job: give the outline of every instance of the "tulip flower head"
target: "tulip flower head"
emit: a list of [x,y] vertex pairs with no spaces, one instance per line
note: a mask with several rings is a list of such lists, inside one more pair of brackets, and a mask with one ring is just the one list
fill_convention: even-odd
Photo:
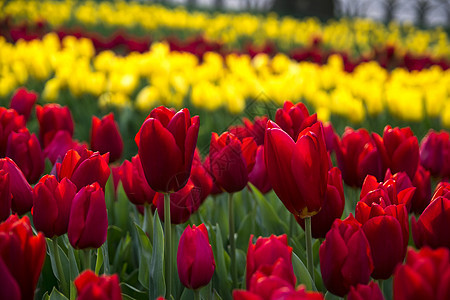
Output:
[[114,120],[114,115],[115,114],[111,113],[100,119],[94,116],[92,119],[91,136],[91,143],[90,143],[92,151],[97,151],[102,154],[110,153],[110,162],[113,162],[117,160],[121,157],[123,150],[123,143],[117,123]]
[[122,298],[121,289],[119,283],[119,279],[117,273],[110,276],[106,275],[98,276],[90,270],[87,270],[82,273],[74,280],[74,284],[77,290],[77,300],[105,299],[114,300],[121,300]]
[[18,114],[24,116],[25,120],[28,120],[31,113],[31,111],[37,100],[38,95],[34,92],[33,91],[29,91],[25,88],[21,88],[17,89],[13,96],[12,96],[10,104],[10,107],[18,112]]

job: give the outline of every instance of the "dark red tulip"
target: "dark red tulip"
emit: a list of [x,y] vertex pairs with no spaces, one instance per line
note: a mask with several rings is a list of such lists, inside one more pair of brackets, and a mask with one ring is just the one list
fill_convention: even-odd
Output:
[[413,197],[411,201],[411,211],[417,214],[421,214],[426,207],[427,207],[430,202],[431,196],[431,183],[430,172],[426,170],[420,164],[413,179],[412,183],[416,190]]
[[[317,238],[325,238],[326,234],[330,229],[335,219],[339,219],[342,215],[345,204],[345,200],[342,181],[341,173],[338,168],[334,167],[328,171],[328,175],[327,192],[321,211],[312,217],[311,218],[312,237]],[[299,217],[295,216],[298,223],[304,228],[304,220]]]
[[207,230],[204,224],[200,224],[198,227],[193,224],[192,228],[188,225],[181,236],[178,247],[177,256],[177,263],[179,279],[183,285],[190,289],[197,289],[206,285],[211,281],[215,268],[215,262],[211,245],[210,244]]
[[431,175],[435,177],[450,177],[450,134],[446,131],[442,130],[438,133],[431,129],[423,139],[422,139],[420,147],[420,162],[422,166],[426,169],[430,171]]
[[393,292],[394,300],[409,300],[430,299],[443,300],[450,299],[450,252],[448,248],[440,248],[435,250],[425,247],[416,252],[411,247],[408,251],[407,259],[405,264],[398,267],[394,275],[393,286]]
[[384,297],[377,283],[373,281],[368,285],[365,285],[359,284],[355,287],[352,286],[349,293],[347,297],[348,300],[384,300]]
[[100,155],[98,152],[94,152],[84,149],[82,151],[81,155],[75,150],[71,149],[65,155],[62,163],[56,163],[56,169],[59,180],[66,177],[77,186],[78,191],[85,186],[98,182],[103,190],[110,175],[110,169],[108,165],[109,159],[109,154]]
[[33,299],[36,287],[44,262],[46,254],[46,244],[44,235],[40,233],[35,237],[27,215],[20,219],[15,215],[11,215],[6,221],[0,224],[0,276],[2,280],[0,282],[0,299]]
[[251,235],[249,241],[247,253],[246,278],[246,284],[247,290],[252,290],[252,278],[255,273],[262,268],[271,268],[270,272],[271,274],[275,265],[276,264],[280,265],[276,267],[277,270],[281,270],[284,272],[278,273],[283,281],[287,282],[291,286],[295,286],[296,278],[293,272],[292,263],[292,247],[288,246],[287,236],[285,235],[278,236],[272,235],[267,238],[259,237],[254,245],[253,242],[253,235]]
[[45,148],[51,142],[55,135],[59,130],[66,130],[73,137],[74,125],[71,113],[68,107],[63,107],[58,104],[47,104],[43,106],[36,105],[36,114],[39,124],[39,136],[41,144]]
[[93,115],[92,122],[90,142],[92,151],[97,151],[102,154],[110,153],[110,162],[117,161],[121,157],[123,150],[123,143],[117,123],[114,120],[114,114],[110,113],[102,118],[101,120]]
[[106,275],[98,276],[90,270],[87,270],[82,273],[74,280],[74,284],[77,290],[77,300],[121,300],[122,298],[121,289],[119,283],[119,279],[117,274],[109,275],[111,276]]
[[108,223],[106,206],[104,193],[99,184],[96,181],[94,184],[83,187],[75,196],[72,202],[68,227],[68,237],[71,244],[75,249],[98,248],[104,243],[106,239]]
[[28,182],[35,183],[40,177],[44,170],[45,165],[44,162],[44,157],[38,140],[34,133],[30,134],[29,130],[25,128],[16,132],[12,132],[9,136],[6,151],[6,155],[13,160],[21,170]]
[[418,220],[413,216],[411,222],[413,239],[417,247],[420,248],[424,246],[428,246],[433,248],[444,247],[450,248],[450,237],[448,230],[450,227],[450,183],[441,182],[437,187],[430,203],[419,217]]
[[183,109],[176,113],[162,106],[152,110],[136,136],[135,140],[138,146],[138,150],[145,176],[150,187],[156,191],[165,193],[177,191],[185,186],[190,176],[192,162],[196,146],[200,121],[198,116],[190,117],[189,109]]
[[68,131],[64,130],[59,130],[54,136],[50,143],[46,146],[43,153],[45,158],[48,158],[52,164],[55,164],[58,158],[63,159],[68,150],[72,149],[76,150],[80,155],[83,151],[87,150],[87,145],[84,143],[80,143],[76,140],[73,140],[71,135]]
[[346,184],[353,187],[361,187],[365,178],[368,174],[375,176],[378,180],[382,180],[386,170],[386,168],[382,160],[380,152],[377,148],[376,144],[366,129],[361,129],[355,130],[347,126],[341,140],[336,138],[335,143],[335,148],[338,167],[341,170],[343,179]]
[[275,192],[288,210],[293,214],[302,218],[313,216],[319,212],[323,204],[326,195],[328,172],[330,162],[323,135],[322,123],[316,123],[312,126],[306,128],[299,134],[296,142],[284,131],[273,122],[269,121],[267,126],[264,151],[266,166],[270,181]]
[[10,216],[11,212],[11,201],[12,197],[11,192],[9,175],[7,171],[0,169],[0,222],[1,222],[5,220]]
[[260,117],[258,116],[254,118],[253,122],[247,118],[243,118],[243,125],[233,126],[229,128],[229,132],[233,134],[237,137],[242,141],[245,137],[254,137],[255,143],[259,146],[264,144],[264,139],[266,126],[268,119],[266,116]]
[[[266,299],[275,300],[323,300],[324,296],[318,292],[308,292],[303,285],[299,285],[296,290],[295,288],[289,286],[285,286],[282,281],[281,281],[276,278],[259,278],[258,286],[262,288],[253,292],[241,290],[233,290],[233,300],[262,300]],[[271,289],[268,292],[267,289]]]
[[[176,192],[170,194],[170,210],[171,220],[170,218],[172,224],[180,224],[186,222],[193,213],[198,210],[201,203],[201,188],[194,185],[192,181],[188,179],[188,183],[180,190]],[[164,195],[158,192],[153,201],[153,203],[157,208],[160,219],[164,222]]]
[[25,128],[25,118],[17,113],[14,109],[7,109],[3,107],[0,107],[0,154],[2,157],[5,156],[9,135],[13,132],[18,132],[20,129]]
[[328,152],[332,153],[338,145],[339,137],[335,131],[332,124],[329,122],[328,122],[323,125],[325,142],[326,142],[326,145]]
[[393,128],[388,125],[384,129],[382,143],[381,145],[381,140],[374,132],[372,135],[377,145],[378,149],[383,149],[383,145],[385,150],[382,154],[383,161],[392,172],[395,173],[404,171],[409,176],[411,180],[413,179],[419,164],[419,147],[417,137],[415,137],[412,131],[409,127],[401,128]]
[[265,164],[264,155],[264,147],[265,146],[261,145],[257,148],[255,160],[255,164],[252,170],[248,176],[250,184],[251,183],[256,187],[264,194],[272,190],[272,188],[267,171]]
[[138,154],[131,159],[131,161],[125,160],[120,168],[119,174],[121,179],[124,190],[128,198],[133,204],[137,205],[152,204],[155,196],[156,192],[151,189],[146,180]]
[[15,163],[10,158],[6,157],[7,158],[0,159],[0,169],[4,171],[9,174],[10,190],[12,197],[11,203],[11,207],[12,211],[21,215],[22,215],[32,210],[31,209],[33,204],[33,198],[32,189],[21,171]]
[[59,183],[54,175],[45,175],[34,188],[33,193],[34,197],[32,214],[33,216],[33,222],[36,230],[43,232],[46,237],[51,238],[65,234],[67,232],[72,201],[77,191],[76,186],[69,180],[65,177]]
[[226,132],[219,136],[215,133],[212,133],[209,156],[210,170],[215,183],[219,187],[229,193],[240,191],[248,184],[248,175],[254,167],[257,146],[252,137],[244,138],[242,142],[235,136],[230,133]]
[[210,162],[209,155],[207,155],[204,160],[203,165],[204,169],[206,170],[211,178],[212,183],[212,187],[210,193],[212,196],[218,195],[224,192],[217,184],[214,180],[213,177],[210,165]]
[[200,204],[204,202],[211,192],[213,187],[213,180],[210,174],[206,168],[203,165],[198,151],[196,151],[194,155],[190,179],[194,185],[200,192]]
[[286,101],[283,106],[283,108],[278,109],[275,116],[275,121],[281,129],[285,131],[292,139],[296,141],[299,135],[305,128],[310,127],[317,122],[317,114],[309,115],[308,110],[304,104],[300,102],[294,105],[291,101]]
[[22,87],[18,89],[17,89],[11,99],[10,106],[10,107],[18,112],[18,114],[24,116],[26,122],[28,120],[32,109],[35,104],[37,100],[38,95],[34,92],[32,91],[28,91],[26,88]]
[[350,216],[344,220],[336,219],[331,228],[326,235],[326,239],[322,244],[319,251],[321,272],[324,284],[328,291],[336,295],[343,297],[350,291],[350,287],[359,284],[368,284],[373,268],[373,263],[369,243],[361,227],[351,213]]

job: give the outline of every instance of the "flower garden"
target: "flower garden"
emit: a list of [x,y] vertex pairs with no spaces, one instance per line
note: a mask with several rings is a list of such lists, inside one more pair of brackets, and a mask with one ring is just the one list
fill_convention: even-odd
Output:
[[298,19],[271,14],[225,13],[189,10],[139,2],[47,1],[0,1],[0,292],[0,299],[411,299],[450,299],[450,132],[450,39],[446,30],[439,28],[424,30],[410,25],[391,23],[387,25],[364,19],[344,19],[322,22],[314,18]]

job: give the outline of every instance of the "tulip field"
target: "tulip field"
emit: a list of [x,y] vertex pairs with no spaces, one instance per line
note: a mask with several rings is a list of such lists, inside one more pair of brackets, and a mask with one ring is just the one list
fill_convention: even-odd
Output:
[[210,12],[131,1],[0,1],[0,299],[74,300],[97,299],[234,299],[238,300],[325,299],[371,300],[450,299],[450,31],[440,28],[422,29],[406,24],[384,24],[364,19],[341,19],[322,22],[315,18],[298,19],[268,14]]

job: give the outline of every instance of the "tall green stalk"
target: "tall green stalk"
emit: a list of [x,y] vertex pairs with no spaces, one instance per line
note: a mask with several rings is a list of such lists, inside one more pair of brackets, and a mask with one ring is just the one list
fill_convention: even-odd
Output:
[[59,249],[57,240],[57,236],[52,239],[52,243],[55,261],[56,266],[59,279],[60,283],[60,288],[61,288],[64,295],[69,296],[69,293],[62,265],[61,260],[59,253]]
[[165,270],[166,292],[166,298],[171,300],[172,294],[172,253],[172,246],[171,227],[170,204],[170,194],[165,192],[164,197],[164,217],[165,241],[165,245],[164,249],[165,253],[164,260],[165,258]]
[[307,268],[310,274],[313,281],[314,283],[314,270],[313,259],[312,240],[311,221],[311,217],[307,217],[306,219],[305,217],[305,235],[306,241],[307,261]]
[[234,216],[233,201],[233,193],[229,193],[228,201],[229,207],[228,206],[229,214],[229,232],[230,250],[230,254],[231,264],[230,268],[232,277],[232,286],[233,288],[237,288],[237,278],[236,257],[235,232]]

